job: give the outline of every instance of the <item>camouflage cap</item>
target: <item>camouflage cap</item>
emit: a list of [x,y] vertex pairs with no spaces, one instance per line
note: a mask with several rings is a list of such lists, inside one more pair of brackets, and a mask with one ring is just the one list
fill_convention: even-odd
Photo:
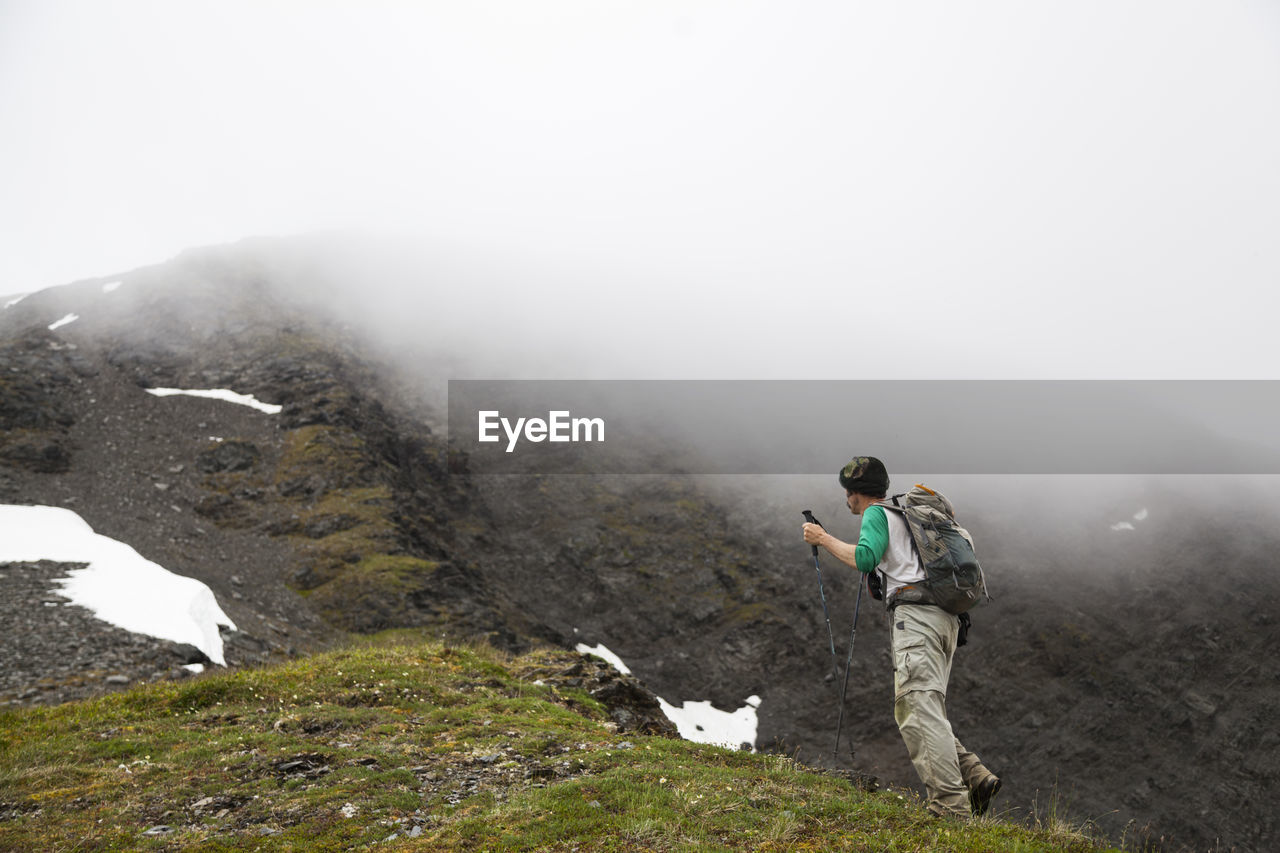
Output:
[[876,457],[858,456],[852,459],[841,470],[838,475],[840,484],[845,490],[882,498],[887,492],[890,481],[884,464]]

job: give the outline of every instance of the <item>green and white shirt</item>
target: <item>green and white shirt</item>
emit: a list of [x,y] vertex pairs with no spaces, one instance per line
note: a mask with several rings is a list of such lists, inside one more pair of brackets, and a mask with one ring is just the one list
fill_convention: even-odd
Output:
[[879,571],[884,580],[884,593],[886,599],[903,586],[924,580],[926,576],[917,554],[905,521],[898,512],[888,512],[880,505],[872,505],[863,514],[860,535],[855,551],[855,560],[859,571],[865,573]]

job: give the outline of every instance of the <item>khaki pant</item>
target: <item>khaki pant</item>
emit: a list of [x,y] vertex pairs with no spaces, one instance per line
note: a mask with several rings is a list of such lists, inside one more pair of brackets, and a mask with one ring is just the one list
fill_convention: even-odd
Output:
[[895,667],[895,717],[912,762],[926,789],[929,810],[935,814],[968,818],[970,814],[968,791],[991,774],[974,753],[968,751],[954,735],[946,715],[945,698],[958,630],[958,618],[936,606],[903,604],[892,610],[892,639]]

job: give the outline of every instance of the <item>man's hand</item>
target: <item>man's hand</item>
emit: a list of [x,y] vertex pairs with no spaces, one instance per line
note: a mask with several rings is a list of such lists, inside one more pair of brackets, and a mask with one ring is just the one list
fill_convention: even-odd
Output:
[[803,537],[806,543],[815,546],[824,544],[824,540],[828,534],[820,525],[811,523],[804,523],[802,526]]
[[856,570],[856,544],[846,543],[830,534],[817,524],[811,523],[805,523],[802,528],[804,541],[814,547],[821,546],[836,558]]

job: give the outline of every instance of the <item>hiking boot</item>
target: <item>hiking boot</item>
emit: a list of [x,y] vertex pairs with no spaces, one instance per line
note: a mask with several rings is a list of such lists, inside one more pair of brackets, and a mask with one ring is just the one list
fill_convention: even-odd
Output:
[[972,813],[976,816],[981,816],[986,814],[990,807],[991,801],[1001,788],[1001,779],[993,774],[988,776],[970,791],[970,803]]

